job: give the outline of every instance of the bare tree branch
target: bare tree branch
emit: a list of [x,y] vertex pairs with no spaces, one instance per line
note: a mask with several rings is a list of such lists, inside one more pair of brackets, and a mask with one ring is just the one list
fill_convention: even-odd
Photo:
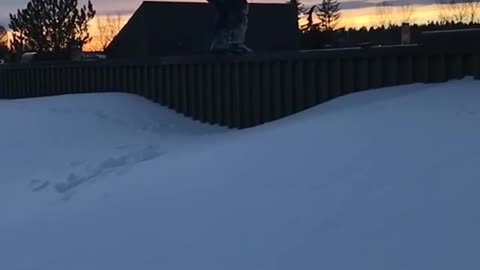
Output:
[[474,22],[476,18],[476,14],[478,9],[478,0],[438,0],[436,4],[437,4],[439,20],[442,22],[451,22],[462,23]]
[[375,9],[377,21],[379,26],[386,28],[387,26],[392,24],[392,10],[393,12],[390,2],[386,1],[383,1],[376,4],[376,8]]
[[115,17],[111,15],[106,15],[103,19],[99,17],[96,18],[96,25],[98,33],[95,38],[95,42],[92,46],[95,50],[99,50],[103,51],[107,48],[110,43],[120,31],[124,25],[124,21],[121,14],[117,14]]
[[399,9],[400,20],[400,24],[406,23],[410,24],[414,21],[413,18],[415,11],[413,6],[409,3],[405,3],[401,5],[400,5],[398,9]]

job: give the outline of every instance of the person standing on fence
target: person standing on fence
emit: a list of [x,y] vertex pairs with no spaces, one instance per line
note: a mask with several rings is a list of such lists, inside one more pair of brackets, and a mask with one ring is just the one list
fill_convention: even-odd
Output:
[[248,14],[249,8],[247,0],[207,0],[209,4],[215,7],[217,15],[215,26],[214,36],[210,46],[210,52],[215,53],[231,53],[240,54],[252,52],[245,44],[245,40],[248,23]]

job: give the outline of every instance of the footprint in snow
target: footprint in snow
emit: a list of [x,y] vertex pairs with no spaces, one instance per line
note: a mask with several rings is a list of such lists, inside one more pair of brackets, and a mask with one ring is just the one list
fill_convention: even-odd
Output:
[[34,179],[30,181],[30,186],[32,190],[32,191],[37,192],[42,190],[46,188],[50,185],[49,181],[45,180]]
[[85,173],[81,175],[73,173],[70,173],[65,181],[59,182],[54,185],[55,190],[59,193],[65,194],[68,193],[77,187],[87,182],[93,181],[97,178],[105,174],[114,173],[117,175],[125,175],[131,167],[139,163],[152,160],[161,155],[161,153],[153,146],[148,146],[142,150],[118,157],[111,157],[101,162],[91,170],[89,170]]

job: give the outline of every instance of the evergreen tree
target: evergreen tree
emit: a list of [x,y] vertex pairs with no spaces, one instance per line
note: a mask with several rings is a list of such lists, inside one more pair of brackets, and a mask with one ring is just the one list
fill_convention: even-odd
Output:
[[335,28],[337,23],[340,18],[340,11],[339,4],[338,0],[322,0],[322,1],[318,6],[317,12],[317,16],[320,22],[319,25],[320,25],[320,29],[324,31],[333,31]]
[[300,19],[302,15],[304,15],[306,12],[307,11],[305,7],[301,2],[300,0],[289,0],[288,3],[295,7],[297,11],[297,18]]
[[44,52],[52,52],[56,53],[68,50],[75,47],[80,48],[85,44],[92,40],[88,32],[88,22],[94,17],[96,13],[90,0],[87,5],[78,8],[78,0],[30,0],[25,9],[18,10],[16,14],[10,14],[10,22],[9,26],[13,33],[13,39],[12,43],[13,49],[17,52],[33,51]]

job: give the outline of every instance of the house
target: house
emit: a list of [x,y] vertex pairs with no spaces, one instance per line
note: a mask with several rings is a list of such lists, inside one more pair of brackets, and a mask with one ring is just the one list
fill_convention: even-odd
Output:
[[[127,23],[106,49],[105,54],[110,58],[138,58],[202,54],[207,52],[213,35],[216,12],[207,2],[159,2],[147,1],[142,3]],[[256,52],[287,51],[298,50],[300,34],[298,28],[297,11],[293,5],[278,3],[274,4],[268,3],[251,3],[250,8],[248,30],[246,40],[247,45]]]

